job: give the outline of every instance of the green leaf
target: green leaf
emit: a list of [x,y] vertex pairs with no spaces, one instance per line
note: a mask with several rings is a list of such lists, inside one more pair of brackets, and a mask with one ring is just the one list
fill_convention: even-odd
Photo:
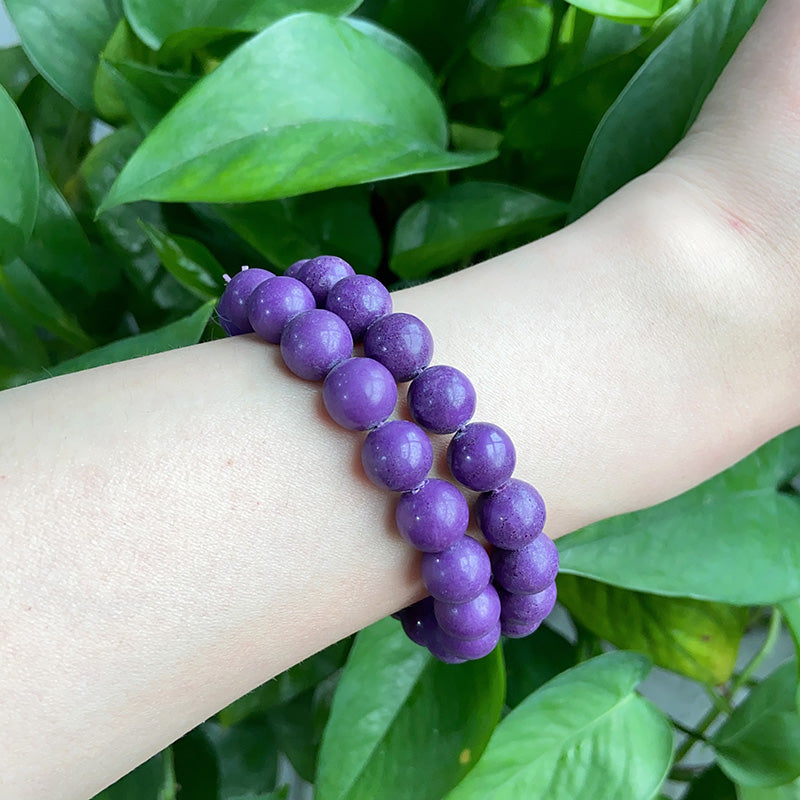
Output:
[[0,287],[15,300],[28,316],[31,322],[69,343],[79,350],[85,350],[93,347],[95,343],[82,329],[76,319],[61,307],[26,264],[18,258],[0,267]]
[[266,716],[279,750],[285,754],[300,777],[312,784],[315,780],[318,757],[324,729],[329,719],[334,691],[338,682],[339,675],[335,673],[312,688],[298,695],[289,702],[273,708],[268,711]]
[[35,220],[38,197],[38,171],[33,144],[22,116],[5,89],[0,87],[0,263],[11,260],[22,248],[32,232]]
[[92,121],[91,115],[76,109],[38,75],[29,84],[19,98],[18,105],[31,134],[38,159],[60,189],[64,189],[69,180],[73,177],[81,160],[91,147],[89,139]]
[[9,94],[15,102],[36,74],[35,70],[20,45],[0,49],[0,84]]
[[503,0],[495,12],[485,19],[469,40],[469,50],[475,58],[490,66],[500,68],[523,65],[535,62],[543,58],[548,53],[553,24],[553,14],[551,6],[539,0]]
[[384,28],[369,20],[355,17],[351,17],[344,20],[350,25],[357,30],[372,38],[386,50],[413,69],[423,81],[435,87],[436,79],[434,73],[419,53],[403,40]]
[[172,764],[172,755],[170,749],[166,749],[142,764],[112,785],[95,796],[92,800],[175,800],[176,787]]
[[37,217],[32,235],[21,257],[57,300],[74,312],[78,313],[87,307],[97,295],[117,285],[119,280],[119,272],[110,264],[99,265],[88,239],[67,202],[44,170],[40,170],[40,187]]
[[[800,779],[782,786],[774,787],[761,787],[737,786],[737,792],[738,800],[800,800]],[[706,800],[706,798],[697,798],[697,800]]]
[[795,701],[797,681],[797,662],[793,660],[783,664],[752,690],[744,702],[738,706],[712,739],[720,766],[731,779],[742,785],[753,786],[779,786],[794,780],[800,775],[800,718]]
[[50,362],[47,351],[37,335],[35,327],[22,307],[13,299],[0,290],[0,387],[8,388],[26,380],[37,371],[47,366]]
[[181,97],[197,82],[198,77],[194,75],[166,71],[127,60],[114,61],[103,59],[101,63],[101,68],[124,103],[127,111],[142,131],[146,133],[152,130]]
[[269,726],[263,718],[243,722],[228,729],[211,720],[200,727],[215,749],[218,766],[219,784],[219,797],[223,800],[239,796],[249,791],[254,793],[267,792],[274,787],[277,775],[277,753],[275,740]]
[[447,800],[510,800],[523,797],[527,800],[574,800],[579,797],[594,800],[649,800],[655,795],[669,771],[672,756],[673,732],[665,717],[649,702],[634,692],[634,688],[649,672],[650,667],[645,657],[618,651],[596,657],[563,673],[546,684],[511,712],[498,726],[483,756],[471,773],[447,796]]
[[163,265],[177,280],[194,294],[204,300],[218,298],[224,288],[223,279],[224,269],[206,247],[193,239],[181,236],[173,236],[143,221],[139,221],[141,226],[154,246]]
[[562,571],[623,587],[658,594],[716,601],[736,605],[767,605],[800,595],[800,537],[795,535],[800,523],[800,499],[778,490],[800,469],[800,427],[774,439],[733,467],[683,495],[645,510],[604,520],[558,539]]
[[100,210],[142,198],[171,201],[245,202],[285,197],[333,187],[414,173],[464,167],[487,160],[492,154],[458,154],[446,152],[446,119],[441,103],[428,85],[409,67],[370,38],[340,19],[314,14],[299,14],[279,21],[235,51],[221,66],[197,84],[153,130],[120,174]]
[[584,155],[598,124],[609,107],[646,58],[642,51],[636,50],[551,88],[539,96],[534,97],[517,111],[509,121],[504,141],[505,147],[522,151],[526,171],[535,185],[543,191],[558,193],[559,198],[571,196]]
[[312,11],[330,14],[346,14],[354,10],[361,4],[362,0],[229,0],[222,2],[215,0],[137,0],[123,0],[126,16],[139,37],[153,49],[158,49],[171,35],[195,28],[216,29],[221,32],[234,31],[259,31],[281,18],[297,12]]
[[710,685],[720,685],[729,679],[735,666],[738,648],[748,617],[748,609],[684,598],[661,597],[643,592],[635,592],[563,573],[558,580],[559,599],[579,623],[595,634],[622,649],[638,651],[646,655],[657,665]]
[[63,362],[40,377],[50,377],[92,368],[103,365],[140,357],[194,344],[198,342],[215,307],[215,301],[209,301],[189,316],[156,330],[119,340],[108,345],[95,349],[76,358]]
[[217,713],[217,717],[222,725],[228,727],[239,723],[255,714],[289,702],[307,690],[315,686],[341,668],[344,664],[350,649],[352,641],[349,637],[324,649],[241,697]]
[[351,800],[390,797],[394,800],[439,800],[471,767],[480,756],[500,716],[505,685],[500,648],[484,659],[453,667],[442,664],[405,637],[398,622],[388,618],[359,633],[335,695],[331,717],[325,731],[319,761],[315,800]]
[[495,245],[511,236],[528,232],[564,213],[566,208],[563,204],[509,185],[474,181],[458,184],[431,198],[418,202],[406,210],[398,221],[393,239],[390,266],[399,277],[410,280],[423,277],[433,270],[469,257],[478,251]]
[[[792,598],[782,602],[779,607],[781,613],[784,621],[792,637],[799,660],[800,662],[800,598]],[[796,694],[796,705],[800,712],[800,681],[798,681],[798,686]]]
[[503,644],[503,652],[506,669],[506,704],[513,709],[549,680],[577,663],[576,650],[572,644],[548,627],[542,626],[532,635],[517,639],[504,639]]
[[246,242],[267,258],[272,265],[284,269],[297,260],[323,253],[334,253],[353,264],[357,272],[374,274],[380,263],[382,251],[381,238],[370,211],[370,194],[363,187],[348,187],[276,201],[235,206],[215,206],[207,211],[222,220]]
[[54,2],[50,0],[6,0],[6,7],[20,37],[23,48],[38,70],[56,90],[77,107],[89,111],[93,108],[92,87],[98,56],[115,27],[117,19],[111,16],[104,0],[71,0],[67,2]]
[[661,0],[570,0],[571,4],[592,14],[634,21],[644,21],[656,18],[661,12]]
[[[160,207],[151,203],[139,203],[134,205],[112,209],[97,219],[97,225],[105,241],[120,259],[126,274],[136,288],[142,293],[147,292],[159,269],[159,260],[147,236],[138,223],[141,219],[155,226],[164,226]],[[79,170],[80,187],[88,197],[89,214],[95,210],[124,165],[141,140],[140,134],[130,126],[119,129],[96,144],[86,158]]]
[[570,213],[571,219],[579,217],[630,180],[646,171],[661,161],[686,132],[698,114],[702,103],[731,54],[754,20],[765,0],[707,0],[697,7],[651,55],[610,108],[595,132],[581,168]]

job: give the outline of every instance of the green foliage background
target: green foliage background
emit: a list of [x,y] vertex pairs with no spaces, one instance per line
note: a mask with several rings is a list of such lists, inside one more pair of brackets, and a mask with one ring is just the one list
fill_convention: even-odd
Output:
[[[689,127],[719,73],[763,5],[763,0],[199,0],[4,0],[23,44],[0,53],[0,388],[219,337],[212,315],[224,272],[244,263],[281,270],[299,258],[331,251],[394,287],[435,277],[554,231],[663,158]],[[752,674],[786,624],[800,643],[800,503],[794,480],[800,471],[800,429],[772,441],[723,474],[666,504],[592,525],[559,541],[563,568],[558,591],[579,632],[576,644],[545,627],[525,641],[509,641],[482,662],[445,667],[406,640],[391,618],[327,649],[232,704],[100,795],[105,800],[262,800],[287,796],[277,782],[279,757],[287,758],[320,800],[411,799],[647,800],[659,795],[667,775],[686,784],[687,798],[800,799],[800,737],[796,661],[787,662],[758,684]],[[653,663],[706,685],[714,706],[696,730],[686,731],[636,692]],[[743,632],[769,616],[763,649],[743,671],[733,671]],[[702,772],[684,761],[690,746],[701,739],[712,746],[717,762]],[[98,119],[110,126],[102,139],[92,134]]]

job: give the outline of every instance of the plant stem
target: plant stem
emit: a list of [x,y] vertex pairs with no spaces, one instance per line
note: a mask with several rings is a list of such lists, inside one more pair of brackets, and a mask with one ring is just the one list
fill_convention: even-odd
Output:
[[692,735],[698,737],[688,739],[680,746],[676,752],[674,761],[676,765],[685,757],[692,748],[698,739],[702,737],[705,740],[704,734],[713,723],[720,715],[723,712],[714,705],[701,720],[696,727]]
[[704,734],[720,715],[731,713],[733,709],[730,701],[741,688],[751,680],[753,674],[774,647],[781,629],[781,613],[777,607],[773,609],[764,643],[739,675],[735,677],[726,696],[722,696],[711,687],[706,686],[706,690],[713,704],[712,707],[693,730],[684,728],[679,723],[674,723],[677,728],[688,734],[689,738],[676,750],[674,763],[678,764],[689,752],[698,740],[708,741]]
[[749,682],[758,668],[773,649],[781,632],[782,614],[778,608],[774,607],[771,615],[768,629],[764,642],[761,647],[745,667],[742,672],[735,676],[727,696],[732,700],[738,691]]
[[704,733],[696,729],[684,725],[675,719],[670,719],[675,728],[676,728],[690,737],[695,741],[701,741],[708,744],[708,740]]

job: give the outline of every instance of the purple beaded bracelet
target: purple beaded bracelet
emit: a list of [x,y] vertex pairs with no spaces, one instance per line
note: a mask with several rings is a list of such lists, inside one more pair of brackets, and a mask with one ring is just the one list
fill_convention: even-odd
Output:
[[[432,365],[433,339],[429,329],[414,315],[392,312],[391,294],[376,278],[356,274],[348,263],[336,256],[320,256],[295,262],[280,277],[267,270],[245,268],[228,281],[217,308],[219,321],[229,336],[253,332],[279,347],[288,369],[306,380],[323,380],[323,401],[331,417],[344,428],[367,432],[360,454],[365,473],[376,486],[401,493],[396,510],[396,525],[403,538],[422,553],[422,578],[430,596],[397,613],[407,636],[448,664],[480,658],[492,652],[501,636],[524,637],[537,629],[556,603],[557,546],[543,533],[546,506],[534,486],[512,477],[517,454],[509,436],[495,424],[472,421],[477,395],[468,377],[452,366]],[[467,489],[480,493],[474,505],[477,524],[491,548],[491,557],[480,543],[466,534],[471,511],[462,491],[449,481],[427,476],[433,464],[433,448],[427,432],[451,435],[446,460],[452,476]],[[407,406],[413,421],[390,419],[398,399],[397,383],[408,381]],[[364,357],[353,357],[354,343],[363,342]]]

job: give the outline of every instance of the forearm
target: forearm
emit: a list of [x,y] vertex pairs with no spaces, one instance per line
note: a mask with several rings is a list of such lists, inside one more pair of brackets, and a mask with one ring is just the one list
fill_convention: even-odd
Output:
[[[416,558],[394,530],[392,497],[368,484],[358,459],[361,436],[336,428],[322,407],[319,388],[287,373],[276,347],[238,337],[40,383],[0,394],[0,541],[0,666],[5,724],[0,730],[0,794],[17,798],[85,798],[238,696],[318,649],[406,604],[422,593]],[[477,418],[498,422],[518,446],[518,474],[539,486],[549,506],[547,533],[555,537],[602,517],[645,506],[674,495],[734,462],[761,442],[797,422],[790,351],[775,352],[782,335],[772,312],[772,291],[757,280],[757,264],[736,271],[726,244],[709,237],[706,218],[669,197],[670,182],[654,187],[646,178],[567,231],[452,277],[396,294],[394,308],[415,313],[427,322],[437,343],[434,361],[463,368],[479,390]]]

